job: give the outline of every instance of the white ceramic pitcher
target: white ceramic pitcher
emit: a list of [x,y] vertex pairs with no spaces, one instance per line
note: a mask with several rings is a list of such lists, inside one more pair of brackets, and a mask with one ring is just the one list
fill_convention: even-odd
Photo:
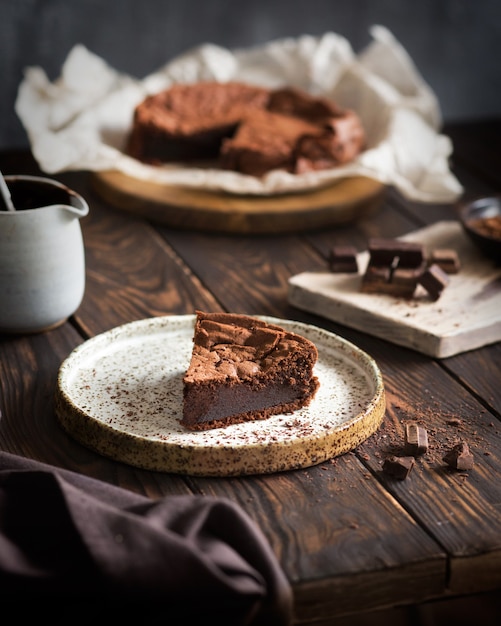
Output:
[[83,298],[85,286],[85,261],[83,239],[79,220],[87,214],[89,209],[85,200],[77,193],[57,181],[41,177],[20,175],[4,177],[9,188],[16,211],[0,210],[0,332],[18,333],[47,331],[63,323],[79,306]]

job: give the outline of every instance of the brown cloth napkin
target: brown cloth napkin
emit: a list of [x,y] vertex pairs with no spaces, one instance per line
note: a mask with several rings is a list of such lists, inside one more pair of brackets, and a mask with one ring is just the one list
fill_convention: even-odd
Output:
[[16,617],[35,612],[38,619],[59,614],[61,606],[73,606],[73,614],[64,613],[68,623],[73,615],[79,621],[107,617],[160,621],[164,624],[188,624],[206,622],[227,625],[277,626],[290,624],[292,620],[292,596],[290,586],[264,536],[249,517],[234,503],[223,498],[196,496],[171,496],[153,500],[91,478],[0,451],[0,593],[2,605],[9,600],[16,603]]

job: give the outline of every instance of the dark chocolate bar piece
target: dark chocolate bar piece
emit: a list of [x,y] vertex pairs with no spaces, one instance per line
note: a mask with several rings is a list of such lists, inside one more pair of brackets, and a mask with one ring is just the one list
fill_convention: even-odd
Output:
[[422,267],[416,269],[398,268],[380,266],[369,263],[361,282],[360,291],[368,293],[373,293],[388,294],[397,297],[412,298],[419,278],[422,272]]
[[428,451],[428,437],[426,429],[418,424],[414,422],[412,423],[407,423],[405,427],[405,447],[407,453],[414,456],[423,454]]
[[329,265],[332,272],[339,273],[358,273],[357,251],[355,247],[346,245],[344,246],[335,246],[331,249],[329,259]]
[[390,282],[393,288],[392,294],[410,298],[413,296],[420,276],[423,270],[422,266],[416,269],[406,268],[401,268],[397,266],[391,273]]
[[448,274],[455,274],[459,272],[460,268],[460,261],[457,252],[452,249],[441,248],[439,249],[435,249],[430,252],[428,259],[428,265],[430,266],[435,264],[439,266],[442,270]]
[[405,480],[413,469],[415,462],[414,457],[410,456],[401,457],[393,455],[386,458],[383,464],[383,471],[388,475],[399,480]]
[[361,291],[367,293],[391,293],[391,287],[390,283],[391,271],[390,267],[384,267],[374,266],[369,264],[363,276],[360,288]]
[[450,280],[448,274],[443,271],[437,264],[433,264],[424,271],[419,277],[418,281],[426,290],[433,300],[437,300],[440,296]]
[[461,442],[454,446],[448,453],[444,455],[443,459],[451,468],[459,470],[468,470],[473,468],[474,462],[473,456],[466,442]]
[[416,268],[422,265],[424,258],[424,249],[422,244],[394,239],[371,238],[368,244],[368,248],[370,256],[370,263],[379,266],[392,266],[396,257],[398,257],[397,266],[401,268]]

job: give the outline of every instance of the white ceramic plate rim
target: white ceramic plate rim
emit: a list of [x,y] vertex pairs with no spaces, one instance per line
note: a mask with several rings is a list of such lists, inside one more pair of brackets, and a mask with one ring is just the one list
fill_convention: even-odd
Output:
[[[58,389],[60,400],[57,410],[65,428],[88,445],[87,437],[78,435],[82,428],[91,427],[102,433],[104,439],[125,437],[146,445],[163,446],[167,449],[206,451],[211,449],[267,451],[275,446],[294,448],[300,442],[321,442],[332,433],[341,433],[380,407],[384,390],[381,372],[370,356],[350,342],[324,329],[295,321],[263,316],[257,317],[309,338],[318,347],[319,359],[314,371],[320,380],[320,389],[310,405],[291,414],[273,416],[269,419],[198,432],[188,431],[179,424],[182,408],[182,375],[186,369],[191,351],[195,315],[152,317],[122,325],[88,340],[73,350],[61,365],[58,376]],[[141,388],[141,375],[154,375],[158,369],[160,378],[152,383],[143,403],[138,396],[130,400],[134,385],[127,389],[128,380],[136,380],[136,390]],[[90,445],[106,455],[106,446],[97,441]],[[115,419],[111,406],[119,407],[122,411],[120,419]],[[174,345],[180,349],[169,356],[164,348]],[[122,456],[118,447],[109,456]],[[130,407],[128,417],[123,410],[124,406]],[[148,344],[142,353],[142,340]],[[139,460],[138,465],[149,465]],[[160,382],[164,376],[165,386]]]
[[[180,396],[174,401],[178,406],[177,416],[167,416],[165,431],[155,436],[147,432],[142,435],[142,427],[137,427],[137,421],[131,421],[128,427],[124,421],[108,423],[103,414],[103,402],[108,403],[117,399],[99,397],[89,406],[93,394],[77,387],[85,379],[84,370],[97,366],[104,357],[105,365],[113,352],[121,355],[121,349],[131,350],[135,342],[144,340],[144,336],[153,338],[181,333],[185,339],[189,337],[189,346],[184,346],[184,357],[191,351],[194,315],[167,316],[136,321],[118,327],[90,339],[76,348],[61,365],[58,377],[58,387],[68,405],[89,419],[98,422],[105,428],[118,431],[142,439],[159,439],[171,444],[194,447],[212,445],[215,437],[218,446],[245,447],[255,444],[262,445],[265,434],[275,437],[278,429],[285,440],[323,435],[328,430],[345,428],[377,403],[383,388],[382,376],[374,360],[359,348],[340,337],[318,327],[289,320],[260,316],[264,320],[305,336],[314,341],[319,351],[319,361],[315,370],[320,380],[320,390],[311,404],[291,415],[276,415],[264,421],[252,422],[201,432],[193,432],[179,427],[179,433],[172,434],[172,423],[180,418],[181,400]],[[122,369],[106,372],[110,382],[124,380],[131,375],[131,366],[140,367],[140,363],[124,362]],[[352,398],[343,403],[343,397],[336,402],[334,384],[340,382],[338,377],[344,377],[348,393],[352,392]],[[165,354],[165,359],[182,372],[188,364],[180,351],[169,358]],[[323,363],[332,359],[336,356],[339,367],[335,368]],[[357,381],[370,387],[356,390],[350,389]],[[305,429],[305,423],[313,424],[313,428]],[[149,351],[145,350],[144,359],[149,358]],[[144,418],[147,422],[150,418],[146,410]],[[326,401],[332,403],[332,407],[326,406]]]

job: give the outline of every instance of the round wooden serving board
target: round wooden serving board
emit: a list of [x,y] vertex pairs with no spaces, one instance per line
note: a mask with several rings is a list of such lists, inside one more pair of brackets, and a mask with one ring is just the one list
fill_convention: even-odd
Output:
[[115,170],[92,173],[92,182],[95,189],[104,199],[117,208],[173,228],[240,234],[262,234],[298,232],[346,223],[371,213],[379,207],[386,187],[380,182],[364,177],[346,178],[328,186],[306,191],[267,196],[241,195],[223,192],[160,184],[133,178]]
[[371,357],[349,342],[321,328],[297,322],[266,317],[261,318],[307,337],[317,345],[319,356],[315,371],[321,385],[310,405],[290,414],[203,431],[189,431],[180,424],[183,407],[183,376],[191,358],[195,315],[160,317],[131,322],[90,339],[76,348],[60,366],[55,406],[59,422],[65,431],[82,444],[114,460],[147,469],[187,475],[230,476],[269,473],[311,466],[353,449],[378,429],[385,413],[385,395],[381,372]]

